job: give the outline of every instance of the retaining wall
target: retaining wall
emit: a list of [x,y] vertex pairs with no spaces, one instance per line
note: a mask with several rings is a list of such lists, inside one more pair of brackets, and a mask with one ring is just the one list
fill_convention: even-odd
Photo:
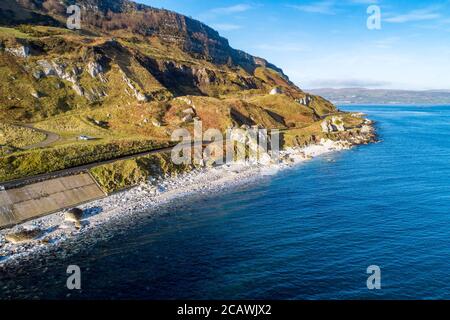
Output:
[[21,187],[4,190],[0,190],[0,228],[2,228],[20,223],[35,218],[42,216],[104,197],[106,195],[97,184],[95,180],[91,177],[89,173],[82,173],[76,175],[61,177],[36,183]]

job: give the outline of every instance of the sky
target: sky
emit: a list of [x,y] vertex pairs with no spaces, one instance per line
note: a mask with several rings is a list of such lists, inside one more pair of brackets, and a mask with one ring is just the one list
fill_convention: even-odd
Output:
[[[292,81],[304,89],[330,87],[334,88],[353,87],[423,90],[432,89],[450,89],[450,1],[420,0],[265,0],[137,0],[153,7],[169,9],[201,21],[218,30],[220,34],[229,40],[231,46],[264,58],[282,68]],[[381,29],[369,29],[366,22],[374,12],[367,13],[369,6],[376,6],[381,10]]]

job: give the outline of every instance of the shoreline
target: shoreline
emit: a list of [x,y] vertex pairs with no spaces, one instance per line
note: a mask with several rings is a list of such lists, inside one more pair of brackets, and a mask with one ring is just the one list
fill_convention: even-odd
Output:
[[[84,212],[81,229],[76,229],[73,224],[65,221],[64,212],[59,212],[32,220],[16,226],[0,231],[0,268],[5,268],[11,265],[16,265],[25,260],[31,260],[36,256],[48,253],[66,243],[75,242],[81,238],[87,237],[108,224],[116,222],[127,222],[132,223],[133,216],[143,212],[153,216],[152,211],[174,202],[185,199],[191,196],[212,194],[267,177],[278,173],[279,171],[294,167],[314,158],[328,153],[351,149],[353,147],[360,144],[343,140],[339,141],[326,140],[322,139],[319,144],[314,144],[301,148],[290,148],[280,152],[281,163],[264,165],[259,164],[237,163],[223,165],[216,167],[198,169],[176,176],[154,179],[133,188],[110,195],[105,198],[79,206]],[[44,231],[40,237],[32,241],[20,243],[10,243],[5,240],[5,235],[12,232],[16,232],[23,229],[30,230],[36,229]]]

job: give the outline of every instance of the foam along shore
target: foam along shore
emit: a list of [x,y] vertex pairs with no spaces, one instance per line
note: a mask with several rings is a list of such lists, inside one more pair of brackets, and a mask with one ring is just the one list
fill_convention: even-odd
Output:
[[322,139],[319,143],[300,148],[293,148],[281,151],[280,156],[281,160],[279,164],[255,165],[244,163],[236,163],[216,167],[199,169],[174,177],[167,177],[154,180],[128,190],[120,192],[84,205],[79,207],[85,211],[79,225],[67,218],[67,213],[60,212],[24,223],[9,229],[0,230],[0,267],[20,262],[24,259],[31,259],[36,255],[42,254],[66,241],[76,241],[78,237],[87,236],[98,227],[115,221],[129,218],[136,213],[149,212],[176,199],[195,194],[209,194],[238,185],[255,181],[264,176],[273,174],[280,170],[290,167],[326,153],[352,148],[353,144],[347,141],[335,141]]

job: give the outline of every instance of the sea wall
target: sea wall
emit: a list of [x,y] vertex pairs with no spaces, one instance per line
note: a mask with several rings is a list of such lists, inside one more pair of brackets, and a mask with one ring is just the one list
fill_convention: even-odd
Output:
[[67,208],[107,196],[88,172],[75,175],[62,177],[31,184],[21,187],[4,190],[0,190],[0,228],[10,226],[41,216],[45,215]]

